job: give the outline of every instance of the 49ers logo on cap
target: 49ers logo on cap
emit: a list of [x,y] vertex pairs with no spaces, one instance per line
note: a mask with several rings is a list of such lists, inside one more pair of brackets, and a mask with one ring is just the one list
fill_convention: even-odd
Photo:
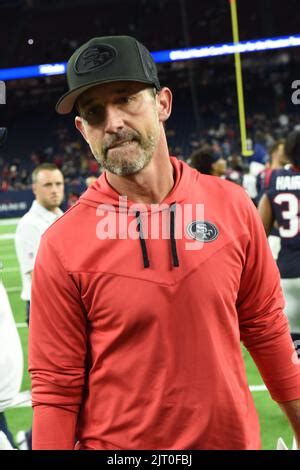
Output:
[[95,71],[109,64],[116,56],[116,52],[114,48],[108,45],[102,45],[98,46],[92,46],[87,48],[79,54],[74,64],[74,69],[77,74],[84,74],[92,72],[90,71]]
[[194,221],[190,223],[189,223],[187,227],[187,232],[190,237],[202,242],[210,242],[216,240],[219,234],[217,227],[213,224],[207,221]]

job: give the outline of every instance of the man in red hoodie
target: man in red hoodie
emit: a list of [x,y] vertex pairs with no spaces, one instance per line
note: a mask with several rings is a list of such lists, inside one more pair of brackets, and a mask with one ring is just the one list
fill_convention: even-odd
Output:
[[278,271],[269,249],[262,224],[251,201],[240,186],[202,174],[169,155],[164,125],[171,112],[172,94],[168,88],[160,86],[154,61],[146,48],[133,38],[126,36],[93,38],[75,51],[68,63],[69,91],[58,101],[57,110],[62,115],[77,109],[75,124],[105,171],[70,210],[44,234],[35,265],[33,277],[29,355],[34,413],[33,449],[260,449],[258,418],[247,382],[240,344],[240,339],[251,353],[271,394],[288,416],[300,444],[300,367],[284,313]]

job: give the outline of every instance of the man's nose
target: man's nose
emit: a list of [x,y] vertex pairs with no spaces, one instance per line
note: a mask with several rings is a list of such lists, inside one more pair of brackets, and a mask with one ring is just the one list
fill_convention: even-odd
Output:
[[112,105],[108,105],[106,108],[105,125],[105,132],[108,133],[115,133],[119,131],[124,128],[124,124],[123,115],[122,111],[116,106]]

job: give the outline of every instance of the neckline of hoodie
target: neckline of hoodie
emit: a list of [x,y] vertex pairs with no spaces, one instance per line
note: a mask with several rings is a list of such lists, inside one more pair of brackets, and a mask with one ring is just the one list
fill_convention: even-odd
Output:
[[[120,194],[113,188],[108,183],[105,172],[97,180],[81,197],[79,201],[87,205],[98,206],[101,204],[108,206],[106,207],[113,206],[116,211],[123,210],[129,210],[132,206],[142,213],[152,213],[161,212],[169,210],[170,206],[175,203],[181,203],[186,199],[187,195],[185,188],[187,184],[189,173],[185,171],[183,162],[174,157],[170,156],[171,163],[174,169],[174,184],[170,192],[160,204],[138,203],[127,198],[123,206],[119,199],[125,196]],[[97,194],[97,200],[90,195],[96,192]],[[99,197],[100,193],[103,193],[104,197],[101,201]],[[106,195],[108,200],[104,200]],[[167,205],[169,207],[163,207]]]

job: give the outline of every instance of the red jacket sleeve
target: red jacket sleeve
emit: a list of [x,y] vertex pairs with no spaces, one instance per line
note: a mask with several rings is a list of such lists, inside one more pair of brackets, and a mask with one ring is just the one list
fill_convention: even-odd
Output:
[[33,439],[33,449],[74,449],[77,415],[82,399],[85,375],[86,345],[86,315],[80,299],[80,294],[72,278],[63,265],[60,257],[47,238],[43,236],[35,264],[33,276],[30,316],[29,341],[29,370],[32,381],[32,399],[34,410]]
[[261,220],[253,203],[249,200],[247,204],[248,209],[247,224],[250,234],[247,243],[245,263],[241,279],[237,305],[240,325],[241,339],[253,358],[273,399],[279,402],[289,401],[300,398],[300,366],[297,360],[295,349],[290,336],[287,317],[284,313],[284,301],[280,285],[280,277],[278,269],[270,250]]

